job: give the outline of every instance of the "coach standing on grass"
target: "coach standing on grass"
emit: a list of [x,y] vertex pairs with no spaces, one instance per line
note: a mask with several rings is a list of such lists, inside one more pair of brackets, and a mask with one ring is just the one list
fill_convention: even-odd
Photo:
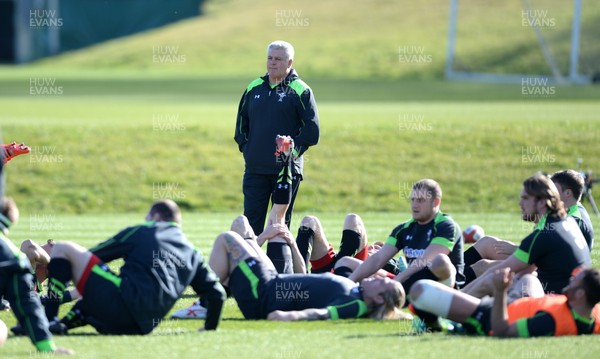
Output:
[[317,107],[312,91],[300,78],[292,66],[294,58],[294,47],[285,41],[275,41],[267,46],[267,74],[251,82],[243,94],[239,105],[234,138],[244,156],[245,162],[245,171],[243,179],[244,213],[257,236],[263,231],[269,204],[282,164],[277,162],[274,156],[275,148],[275,139],[277,135],[290,135],[295,145],[292,172],[292,198],[284,220],[289,227],[296,195],[303,176],[303,154],[309,147],[317,144],[319,139],[319,124]]

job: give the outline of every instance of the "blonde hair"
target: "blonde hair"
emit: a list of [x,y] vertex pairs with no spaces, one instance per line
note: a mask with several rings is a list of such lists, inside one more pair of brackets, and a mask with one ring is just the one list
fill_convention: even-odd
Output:
[[375,307],[370,311],[369,316],[371,319],[382,320],[394,320],[402,317],[401,309],[405,302],[405,292],[403,287],[400,282],[392,281],[393,287],[380,294],[383,298],[383,303]]

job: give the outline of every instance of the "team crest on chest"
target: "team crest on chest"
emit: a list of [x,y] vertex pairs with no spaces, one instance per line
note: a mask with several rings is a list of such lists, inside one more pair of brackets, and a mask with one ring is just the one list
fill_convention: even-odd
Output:
[[286,93],[284,92],[279,92],[278,95],[279,97],[278,102],[283,102],[283,98],[286,97]]

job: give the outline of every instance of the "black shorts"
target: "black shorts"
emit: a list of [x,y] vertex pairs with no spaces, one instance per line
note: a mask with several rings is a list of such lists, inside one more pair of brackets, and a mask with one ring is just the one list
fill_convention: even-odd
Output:
[[137,323],[131,314],[123,298],[120,290],[121,278],[110,270],[106,264],[100,261],[97,257],[93,256],[85,270],[82,276],[83,282],[78,283],[78,289],[82,295],[82,300],[77,305],[88,324],[92,325],[100,334],[143,334]]
[[493,304],[493,298],[489,297],[483,298],[478,306],[471,316],[467,319],[463,325],[467,333],[474,335],[479,335],[486,336],[490,335],[491,329],[491,312]]
[[277,272],[266,266],[256,258],[252,257],[241,262],[232,272],[229,279],[229,287],[232,295],[235,299],[239,308],[246,319],[266,319],[268,313],[266,313],[265,302],[266,297],[265,292],[270,281],[277,277]]

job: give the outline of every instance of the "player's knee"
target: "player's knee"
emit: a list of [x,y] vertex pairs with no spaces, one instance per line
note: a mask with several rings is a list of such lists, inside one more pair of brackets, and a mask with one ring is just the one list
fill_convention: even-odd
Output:
[[341,258],[335,263],[334,269],[340,267],[346,267],[351,269],[354,270],[363,262],[358,259],[351,257],[346,256]]
[[453,275],[453,271],[454,267],[450,259],[447,255],[443,254],[437,254],[433,259],[431,263],[430,268],[431,272],[435,274],[439,279],[445,279]]
[[220,245],[229,246],[233,243],[237,241],[243,241],[243,240],[239,234],[233,231],[228,231],[222,233],[218,235],[215,241],[215,245]]
[[318,228],[320,225],[320,223],[317,217],[313,216],[305,216],[301,221],[300,226],[303,227],[310,229],[316,232]]
[[363,222],[360,216],[356,214],[352,213],[346,215],[343,227],[344,230],[353,230],[359,232],[362,227],[364,227]]
[[482,258],[486,258],[490,257],[489,252],[494,250],[494,247],[495,243],[499,241],[497,238],[490,236],[484,236],[476,242],[474,243],[473,247],[475,248]]
[[526,297],[531,297],[535,298],[544,296],[545,293],[542,285],[538,278],[534,275],[529,273],[521,276],[517,279],[513,281],[512,289],[509,289],[509,303],[519,298]]
[[410,302],[417,308],[446,318],[448,315],[452,301],[452,292],[441,284],[434,281],[425,279],[418,281],[411,287],[410,294]]
[[67,258],[78,253],[86,250],[84,247],[80,246],[73,242],[64,241],[62,242],[57,242],[53,247],[52,253],[51,257],[53,258],[60,257]]
[[416,282],[416,283],[412,285],[410,290],[409,295],[411,302],[413,302],[418,301],[420,297],[424,291],[426,286],[428,285],[426,281],[421,280]]

